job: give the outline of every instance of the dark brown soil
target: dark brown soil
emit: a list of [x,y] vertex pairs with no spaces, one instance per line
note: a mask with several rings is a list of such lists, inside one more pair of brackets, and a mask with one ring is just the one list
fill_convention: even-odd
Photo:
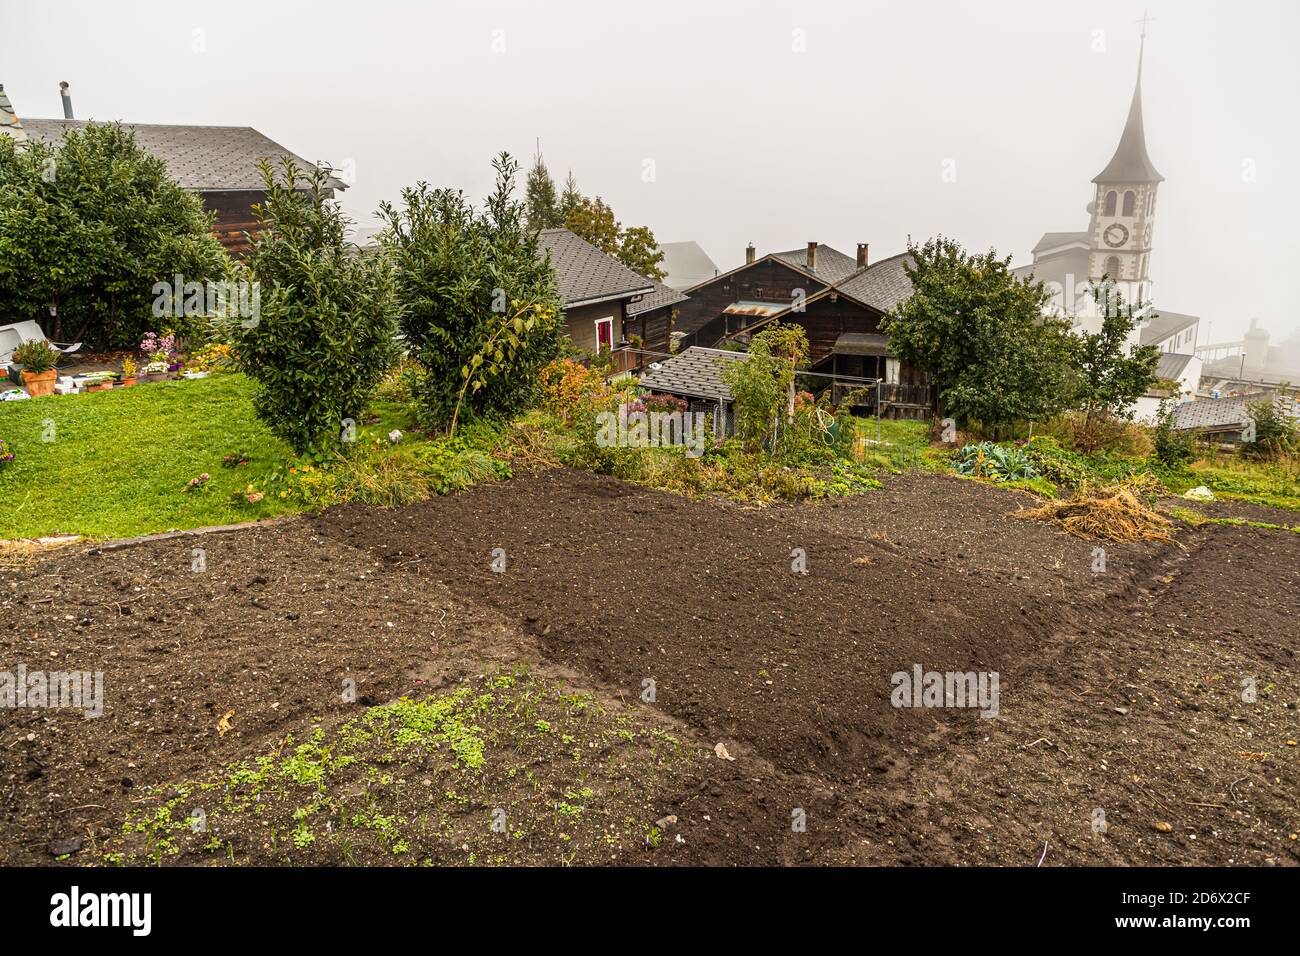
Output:
[[[154,804],[167,784],[213,776],[233,760],[276,752],[287,734],[332,733],[369,703],[475,684],[479,676],[530,664],[538,679],[591,693],[602,723],[585,718],[568,733],[606,757],[589,831],[540,823],[508,851],[476,851],[482,813],[519,797],[496,765],[530,775],[543,803],[576,786],[565,751],[524,741],[510,753],[504,724],[469,804],[449,812],[439,784],[392,797],[413,820],[432,811],[443,824],[412,832],[412,860],[528,862],[1037,864],[1113,864],[1295,864],[1299,859],[1297,657],[1300,534],[1210,525],[1178,532],[1179,545],[1107,545],[1100,573],[1094,544],[1007,515],[1029,499],[970,481],[924,475],[899,476],[878,493],[829,503],[756,509],[692,501],[583,473],[558,470],[400,509],[341,508],[309,521],[209,537],[207,573],[190,571],[192,541],[163,542],[100,555],[64,554],[9,579],[0,593],[0,662],[106,671],[108,710],[97,720],[51,711],[0,711],[0,856],[9,863],[49,862],[51,840],[86,838],[74,862],[97,860],[133,809]],[[973,709],[891,707],[892,674],[926,670],[998,672],[999,716],[988,720]],[[327,839],[296,855],[243,831],[234,842],[238,861],[338,862],[338,848]],[[359,840],[343,861],[393,859],[381,847]],[[680,741],[684,759],[665,759],[661,735]],[[345,703],[338,688],[351,675],[363,700]],[[1241,700],[1244,678],[1258,689],[1253,704]],[[791,569],[795,548],[806,556],[806,574]],[[219,735],[217,722],[233,709],[232,729]],[[627,774],[647,774],[639,798]],[[492,570],[496,548],[505,550],[505,571]],[[646,837],[657,815],[677,817]],[[713,755],[720,741],[735,760]]]

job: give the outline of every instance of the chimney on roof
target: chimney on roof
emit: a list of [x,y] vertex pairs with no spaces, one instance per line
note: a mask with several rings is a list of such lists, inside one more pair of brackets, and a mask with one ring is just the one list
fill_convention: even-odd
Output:
[[858,268],[865,268],[869,263],[869,254],[868,256],[869,247],[869,243],[857,243],[856,263]]
[[807,268],[811,271],[815,271],[816,267],[816,256],[818,243],[814,241],[807,242],[806,262]]
[[69,85],[67,81],[61,81],[59,85],[63,108],[64,118],[70,120],[74,118],[72,103],[69,91]]
[[745,265],[753,264],[755,261],[756,252],[754,244],[752,242],[747,245],[745,252]]

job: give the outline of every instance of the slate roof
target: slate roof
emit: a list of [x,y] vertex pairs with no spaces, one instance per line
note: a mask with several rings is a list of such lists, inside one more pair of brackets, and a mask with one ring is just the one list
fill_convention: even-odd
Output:
[[838,290],[882,312],[890,310],[912,294],[912,284],[904,270],[904,265],[912,261],[906,252],[873,263],[837,286]]
[[1190,354],[1178,353],[1162,353],[1157,366],[1156,374],[1159,378],[1173,380],[1179,379],[1188,364],[1194,356]]
[[1154,318],[1140,330],[1140,344],[1145,345],[1155,344],[1187,329],[1199,321],[1199,316],[1183,314],[1161,310],[1157,310]]
[[[170,176],[185,190],[203,192],[261,190],[265,185],[257,165],[264,159],[275,165],[281,156],[289,156],[300,168],[309,169],[314,165],[251,127],[171,125],[123,123],[125,127],[134,130],[137,144],[166,164]],[[31,137],[53,143],[59,142],[65,129],[81,129],[93,121],[57,119],[21,119],[22,125]],[[327,184],[332,189],[345,190],[348,184],[331,176]]]
[[627,305],[626,311],[629,316],[637,315],[663,307],[673,305],[688,300],[688,296],[660,282],[652,282],[654,291]]
[[695,241],[683,241],[662,244],[657,248],[665,255],[659,267],[666,273],[665,285],[678,290],[686,289],[715,277],[720,271],[713,261]]
[[655,292],[655,283],[641,276],[566,228],[542,229],[539,237],[540,245],[549,252],[551,261],[556,273],[558,290],[565,306],[579,305],[583,303]]
[[[1248,403],[1258,401],[1259,397],[1227,397],[1218,399],[1200,399],[1178,405],[1174,411],[1174,429],[1230,429],[1243,427],[1249,414]],[[1282,398],[1277,400],[1291,417],[1300,419],[1300,406],[1293,400]]]
[[858,270],[856,259],[824,244],[818,244],[815,258],[816,266],[809,270],[807,263],[807,247],[789,251],[773,253],[773,257],[814,276],[826,283],[832,285],[842,281]]
[[1056,249],[1073,244],[1082,243],[1086,245],[1090,240],[1090,234],[1087,230],[1079,232],[1048,232],[1043,235],[1031,251],[1035,255],[1047,250]]
[[720,372],[727,363],[745,360],[747,354],[692,346],[681,353],[658,364],[659,368],[650,367],[640,376],[640,384],[645,388],[680,396],[727,402],[733,401],[730,391]]
[[1125,127],[1115,153],[1105,169],[1093,179],[1093,183],[1136,183],[1161,182],[1165,178],[1156,171],[1148,155],[1145,142],[1141,96],[1141,57],[1139,57],[1138,76]]

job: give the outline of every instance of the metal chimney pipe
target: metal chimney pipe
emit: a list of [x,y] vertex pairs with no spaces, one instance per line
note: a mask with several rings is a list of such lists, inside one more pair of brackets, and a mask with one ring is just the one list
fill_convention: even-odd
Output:
[[756,250],[754,245],[751,243],[747,245],[745,252],[745,262],[747,265],[755,263]]
[[866,267],[869,263],[869,244],[865,243],[857,243],[857,267],[860,268]]
[[807,243],[806,262],[808,270],[815,271],[816,265],[817,242],[811,241]]
[[69,84],[65,81],[61,81],[59,85],[64,114],[64,118],[70,120],[74,118],[72,103],[69,91]]

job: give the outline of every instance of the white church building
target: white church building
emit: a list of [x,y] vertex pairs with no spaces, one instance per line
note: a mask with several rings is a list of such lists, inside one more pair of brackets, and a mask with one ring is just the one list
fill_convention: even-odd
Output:
[[[1045,233],[1032,250],[1033,261],[1012,271],[1020,277],[1041,280],[1052,296],[1047,308],[1052,314],[1068,316],[1081,331],[1098,332],[1104,315],[1093,293],[1111,282],[1127,304],[1131,304],[1145,317],[1130,339],[1131,344],[1155,345],[1162,353],[1158,376],[1177,382],[1178,396],[1181,401],[1193,400],[1200,380],[1201,359],[1195,355],[1200,322],[1198,316],[1168,312],[1153,306],[1150,267],[1158,186],[1165,179],[1155,168],[1146,149],[1141,94],[1141,77],[1145,37],[1143,33],[1135,87],[1120,142],[1108,164],[1093,180],[1093,197],[1086,207],[1090,218],[1087,231]],[[1153,392],[1137,402],[1137,418],[1152,421],[1164,393]]]

